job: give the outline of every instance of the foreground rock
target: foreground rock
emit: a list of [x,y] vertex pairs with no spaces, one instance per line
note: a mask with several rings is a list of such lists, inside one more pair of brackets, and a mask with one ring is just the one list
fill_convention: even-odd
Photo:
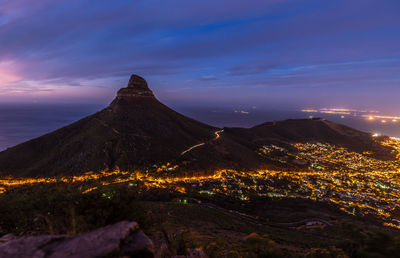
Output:
[[136,222],[130,222],[125,221],[74,237],[62,235],[58,236],[47,236],[25,237],[11,240],[4,242],[0,242],[0,257],[29,257],[40,258],[44,257],[48,258],[69,257],[83,257],[87,258],[94,257],[154,257],[154,249],[152,241],[140,230]]
[[202,250],[198,249],[188,249],[186,255],[181,255],[173,256],[173,258],[208,258],[208,257]]

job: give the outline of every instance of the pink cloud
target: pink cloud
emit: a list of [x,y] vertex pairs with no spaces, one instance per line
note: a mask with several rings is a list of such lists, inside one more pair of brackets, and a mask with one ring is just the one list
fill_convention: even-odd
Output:
[[0,61],[0,87],[4,86],[11,83],[22,80],[22,77],[19,76],[17,72],[16,65],[17,64],[13,61]]

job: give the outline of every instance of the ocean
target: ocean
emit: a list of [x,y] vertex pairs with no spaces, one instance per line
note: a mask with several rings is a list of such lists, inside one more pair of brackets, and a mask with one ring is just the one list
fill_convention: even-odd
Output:
[[101,109],[101,106],[93,104],[9,104],[0,104],[0,151],[26,141],[40,136],[60,128],[80,119]]
[[[65,126],[86,116],[94,113],[104,108],[104,104],[0,104],[0,151],[4,150],[15,145],[40,136]],[[301,110],[283,110],[270,108],[260,109],[239,110],[223,108],[212,108],[174,107],[175,110],[195,119],[219,127],[249,127],[269,121],[278,121],[293,118],[308,118],[310,114],[301,112]],[[311,114],[315,117],[322,117],[335,122],[344,124],[360,130],[372,133],[377,133],[391,136],[400,137],[400,120],[398,123],[390,122],[383,124],[379,121],[370,121],[361,117],[335,115],[333,114]]]

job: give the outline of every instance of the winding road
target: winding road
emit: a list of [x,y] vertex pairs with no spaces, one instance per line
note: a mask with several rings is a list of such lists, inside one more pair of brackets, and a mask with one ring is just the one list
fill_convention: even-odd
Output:
[[[196,148],[197,148],[206,144],[208,142],[204,142],[197,144],[190,147],[181,153],[181,156],[191,151]],[[219,130],[214,132],[215,137],[210,141],[208,143],[218,140],[221,136],[221,133],[225,130]]]

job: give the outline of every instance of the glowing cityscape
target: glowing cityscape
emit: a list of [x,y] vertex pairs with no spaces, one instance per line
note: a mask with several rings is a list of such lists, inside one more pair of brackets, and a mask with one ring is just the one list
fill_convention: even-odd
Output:
[[[395,160],[382,161],[373,158],[369,152],[360,153],[350,152],[344,148],[322,143],[300,143],[293,145],[291,150],[273,145],[265,146],[259,149],[259,154],[266,159],[280,163],[283,168],[288,164],[297,165],[296,170],[291,165],[288,169],[274,170],[269,169],[250,171],[241,171],[230,169],[216,171],[210,175],[193,176],[181,177],[178,172],[181,168],[176,164],[169,163],[153,167],[143,171],[127,172],[116,170],[97,173],[89,172],[79,176],[42,178],[4,178],[0,180],[0,194],[19,187],[40,184],[70,184],[81,189],[83,194],[93,191],[100,190],[102,186],[114,184],[126,184],[131,187],[142,183],[146,188],[167,188],[182,193],[222,194],[237,198],[243,201],[249,200],[253,196],[265,196],[273,198],[303,198],[327,202],[335,205],[347,213],[355,215],[372,215],[377,217],[383,225],[400,228],[400,218],[394,215],[400,206],[400,201],[398,197],[400,193],[400,138],[386,138],[379,141],[382,145],[392,147],[397,157]],[[218,138],[221,131],[215,133]]]

